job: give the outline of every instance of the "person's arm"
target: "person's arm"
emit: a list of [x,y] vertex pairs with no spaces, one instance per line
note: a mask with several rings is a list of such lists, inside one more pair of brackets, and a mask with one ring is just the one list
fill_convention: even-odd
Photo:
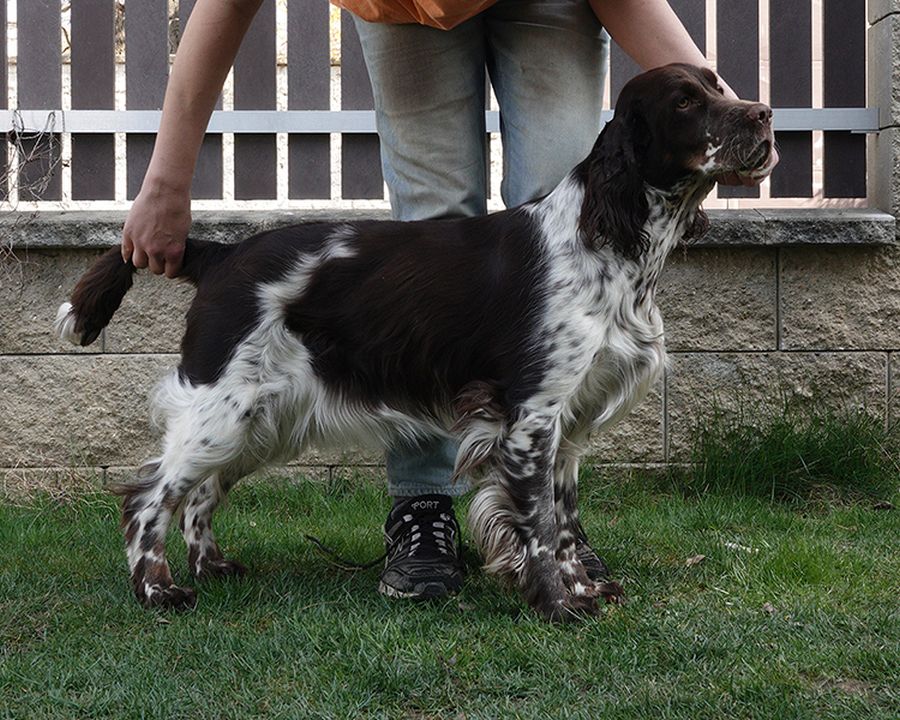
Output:
[[624,51],[645,70],[675,62],[689,63],[701,66],[709,66],[707,59],[699,50],[666,0],[590,0],[593,11],[606,29]]
[[161,122],[151,159],[140,190],[128,214],[123,231],[122,252],[124,261],[131,259],[136,268],[149,267],[154,274],[177,275],[181,265],[185,239],[191,223],[190,206],[190,187],[198,155],[210,117],[245,34],[263,0],[197,0],[176,54],[166,91]]
[[[696,45],[679,19],[666,0],[589,0],[595,14],[620,47],[645,70],[675,62],[688,63],[713,69],[710,63]],[[719,179],[724,184],[757,185],[764,179],[731,173]],[[722,78],[718,76],[726,98],[738,99],[737,95]],[[778,161],[777,151],[773,149],[772,168]]]

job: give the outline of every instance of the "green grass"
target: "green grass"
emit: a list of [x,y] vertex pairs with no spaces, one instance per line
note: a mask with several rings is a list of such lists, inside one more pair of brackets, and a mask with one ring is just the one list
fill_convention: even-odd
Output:
[[[548,627],[526,610],[517,596],[483,575],[472,557],[465,589],[458,598],[427,604],[394,603],[375,594],[378,568],[353,573],[335,569],[302,537],[309,532],[349,556],[364,560],[380,553],[380,525],[389,505],[380,486],[364,482],[328,487],[307,481],[258,483],[238,487],[216,521],[225,552],[252,568],[245,579],[202,583],[196,610],[181,614],[142,611],[129,593],[114,501],[102,496],[0,503],[0,718],[253,718],[257,717],[522,718],[897,718],[900,714],[900,516],[896,510],[873,510],[876,499],[897,503],[896,475],[858,489],[850,483],[824,494],[825,477],[812,473],[802,493],[795,484],[785,503],[754,481],[741,488],[726,476],[724,460],[716,482],[690,474],[606,476],[587,471],[581,483],[586,530],[625,586],[628,602],[578,626]],[[169,551],[177,581],[187,582],[183,544],[173,535]],[[802,463],[813,469],[817,458],[807,455]],[[706,559],[690,566],[685,560],[701,555]]]
[[834,494],[843,499],[876,496],[895,489],[900,475],[900,427],[890,433],[885,431],[883,421],[865,413],[805,415],[787,409],[760,428],[714,411],[712,419],[696,429],[691,469],[684,482],[699,492],[727,492],[767,497],[773,500],[804,503],[818,493]]

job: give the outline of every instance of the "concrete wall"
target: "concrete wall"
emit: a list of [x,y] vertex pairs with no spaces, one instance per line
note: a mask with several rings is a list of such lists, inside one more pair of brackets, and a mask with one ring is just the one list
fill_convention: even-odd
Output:
[[868,34],[868,106],[879,108],[879,133],[871,137],[868,144],[869,192],[869,205],[900,217],[900,0],[870,0],[868,4],[869,29]]
[[[900,249],[892,216],[870,211],[755,212],[715,215],[711,233],[699,244],[673,253],[660,284],[659,301],[665,319],[671,360],[667,374],[641,406],[615,430],[593,442],[592,455],[603,463],[659,463],[684,459],[696,424],[716,406],[760,417],[788,400],[801,407],[864,408],[887,423],[900,418]],[[155,451],[158,439],[147,420],[148,395],[157,380],[176,364],[184,313],[192,297],[192,288],[142,273],[110,327],[90,350],[74,349],[56,338],[51,330],[56,309],[100,250],[117,242],[123,216],[74,214],[45,216],[26,222],[11,217],[0,219],[0,231],[17,246],[15,258],[6,258],[0,276],[0,490],[16,492],[30,488],[99,486],[105,479],[123,476]],[[325,476],[358,471],[380,473],[379,454],[348,447],[340,452],[310,453],[299,460],[305,471]],[[210,217],[195,217],[195,237],[240,238],[256,228],[296,220],[284,215]]]

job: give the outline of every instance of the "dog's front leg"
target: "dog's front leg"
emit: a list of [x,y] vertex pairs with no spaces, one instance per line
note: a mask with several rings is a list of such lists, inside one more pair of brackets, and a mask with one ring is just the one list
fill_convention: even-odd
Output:
[[574,598],[583,598],[575,602],[592,606],[591,598],[602,597],[608,602],[621,602],[623,597],[622,588],[616,582],[591,580],[585,567],[577,555],[577,544],[579,537],[586,543],[579,517],[577,483],[580,457],[583,445],[587,442],[587,432],[573,434],[576,439],[564,438],[557,452],[554,476],[554,503],[558,533],[558,544],[556,554],[567,590]]
[[545,413],[523,411],[507,429],[498,443],[494,472],[475,499],[470,514],[474,536],[481,546],[488,570],[515,581],[527,602],[549,621],[563,621],[597,608],[592,598],[576,598],[567,592],[556,555],[559,544],[558,529],[554,507],[554,467],[560,432],[559,418]]

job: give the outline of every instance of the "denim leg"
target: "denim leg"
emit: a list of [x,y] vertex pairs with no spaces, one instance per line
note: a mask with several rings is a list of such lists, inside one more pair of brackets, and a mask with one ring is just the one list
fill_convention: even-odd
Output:
[[400,220],[411,220],[480,215],[486,213],[486,135],[484,116],[486,83],[483,22],[479,16],[449,31],[411,24],[397,25],[369,23],[354,17],[372,86],[383,168],[394,217]]
[[547,194],[589,153],[599,133],[604,82],[608,65],[609,37],[597,19],[586,0],[501,0],[483,14],[488,31],[488,67],[492,84],[500,106],[504,169],[501,194],[505,204],[511,207]]
[[392,448],[387,452],[386,462],[389,494],[393,497],[407,497],[434,493],[455,496],[462,495],[470,489],[469,480],[462,478],[454,483],[451,479],[457,451],[457,444],[443,438],[434,438],[424,441],[415,446],[399,445]]

